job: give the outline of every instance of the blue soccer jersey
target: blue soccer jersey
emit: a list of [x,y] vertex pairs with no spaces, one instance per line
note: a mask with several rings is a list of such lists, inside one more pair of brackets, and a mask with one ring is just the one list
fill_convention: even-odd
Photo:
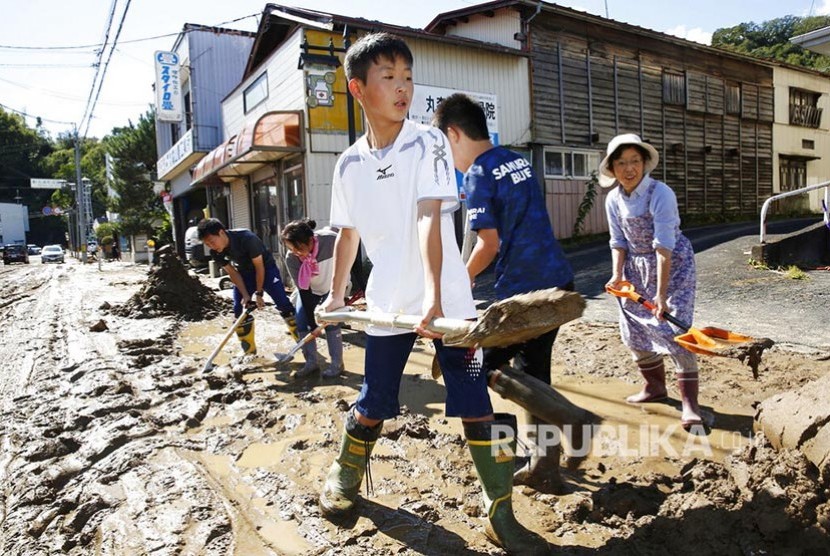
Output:
[[500,243],[495,269],[495,293],[501,299],[521,293],[554,287],[562,287],[573,281],[573,271],[553,233],[540,186],[529,162],[520,155],[502,147],[494,147],[478,157],[465,175],[464,182],[471,230],[496,229],[499,235]]

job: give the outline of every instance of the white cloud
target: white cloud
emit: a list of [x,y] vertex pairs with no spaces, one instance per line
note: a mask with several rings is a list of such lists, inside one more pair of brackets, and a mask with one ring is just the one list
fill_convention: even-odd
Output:
[[[695,42],[707,45],[711,44],[713,32],[708,32],[699,27],[688,29],[685,25],[681,25],[665,30],[665,33]],[[830,0],[825,0],[826,3],[830,4]]]
[[820,6],[815,10],[815,15],[830,15],[830,0],[823,0]]

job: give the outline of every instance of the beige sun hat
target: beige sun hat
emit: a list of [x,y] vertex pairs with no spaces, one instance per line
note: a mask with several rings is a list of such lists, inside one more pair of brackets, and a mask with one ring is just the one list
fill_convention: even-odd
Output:
[[641,139],[638,135],[631,133],[615,136],[608,144],[606,156],[604,157],[599,166],[599,176],[598,180],[601,187],[607,188],[611,187],[617,182],[612,169],[609,166],[609,159],[616,149],[623,145],[637,145],[645,149],[649,154],[649,160],[645,161],[644,174],[648,174],[657,167],[659,160],[659,154],[655,148]]

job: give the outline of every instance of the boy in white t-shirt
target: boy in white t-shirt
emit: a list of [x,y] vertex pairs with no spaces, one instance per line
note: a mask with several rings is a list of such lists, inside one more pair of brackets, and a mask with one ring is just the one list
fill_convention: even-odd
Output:
[[[424,315],[416,333],[433,339],[447,389],[446,415],[460,417],[483,489],[488,518],[488,536],[512,554],[548,554],[550,545],[515,521],[511,501],[516,417],[504,414],[494,416],[478,351],[444,346],[438,336],[425,328],[435,316],[466,319],[476,317],[468,276],[456,243],[450,215],[458,206],[453,159],[445,136],[440,130],[406,120],[413,92],[411,52],[404,41],[385,32],[363,36],[348,50],[344,64],[350,93],[361,103],[367,122],[367,133],[341,155],[333,174],[331,225],[341,228],[335,246],[332,288],[323,308],[328,312],[342,307],[349,273],[361,239],[373,266],[366,292],[368,311]],[[372,326],[367,331],[364,383],[355,405],[348,414],[340,454],[333,463],[320,496],[320,506],[325,516],[335,516],[352,509],[383,420],[399,415],[398,397],[402,373],[418,334],[401,330]]]

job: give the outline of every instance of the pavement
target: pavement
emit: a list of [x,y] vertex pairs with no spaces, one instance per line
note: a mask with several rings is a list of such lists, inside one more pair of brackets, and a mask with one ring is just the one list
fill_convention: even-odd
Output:
[[[780,347],[805,352],[830,352],[830,270],[806,270],[807,279],[795,280],[780,271],[758,269],[749,264],[751,246],[759,242],[759,222],[746,222],[737,224],[723,224],[683,230],[694,246],[697,269],[696,309],[694,327],[713,326],[752,336],[772,338]],[[604,291],[604,285],[611,275],[611,257],[607,242],[598,243],[565,249],[575,272],[576,289],[586,298],[587,304],[583,320],[591,322],[616,322],[618,318],[618,303]],[[820,217],[768,222],[767,231],[769,238],[799,230],[820,221]],[[474,292],[476,299],[490,299],[492,295],[492,271],[478,279]]]

